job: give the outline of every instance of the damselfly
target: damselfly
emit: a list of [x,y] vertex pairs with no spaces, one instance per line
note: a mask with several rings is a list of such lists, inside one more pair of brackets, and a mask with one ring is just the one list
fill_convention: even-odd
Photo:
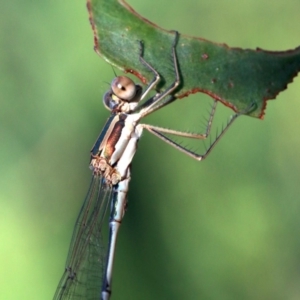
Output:
[[[201,134],[178,131],[139,123],[142,118],[171,103],[176,99],[174,95],[180,83],[180,76],[177,59],[176,48],[179,33],[175,32],[175,38],[171,50],[174,68],[175,80],[165,91],[159,93],[140,104],[160,80],[160,75],[143,57],[143,43],[140,41],[140,48],[139,61],[147,68],[153,72],[154,77],[145,90],[139,85],[134,83],[130,78],[122,76],[116,77],[112,82],[110,90],[105,94],[103,101],[106,108],[112,112],[91,151],[91,158],[90,167],[93,172],[91,184],[75,225],[64,273],[57,288],[54,299],[109,299],[112,291],[112,274],[117,235],[126,209],[128,187],[131,176],[130,166],[143,130],[145,129],[184,153],[200,161],[208,155],[214,146],[228,128],[241,113],[234,114],[222,131],[211,144],[204,154],[200,155],[178,144],[165,134],[168,134],[197,139],[205,139],[209,134],[217,103],[213,104],[205,133]],[[110,205],[109,226],[109,240],[107,254],[103,255],[103,246],[101,238],[101,233],[104,216]]]

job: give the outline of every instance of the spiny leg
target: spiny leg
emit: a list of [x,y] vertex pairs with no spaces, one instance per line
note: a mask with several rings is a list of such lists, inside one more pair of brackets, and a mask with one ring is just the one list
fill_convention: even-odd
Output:
[[[225,133],[228,129],[239,116],[251,112],[256,105],[255,103],[243,111],[238,113],[237,113],[231,116],[226,125],[222,130],[220,133],[210,145],[208,149],[206,150],[204,154],[199,154],[190,150],[185,147],[182,146],[175,142],[174,141],[163,134],[160,132],[167,132],[165,131],[157,130],[156,128],[148,125],[143,128],[147,129],[150,132],[158,137],[175,148],[181,151],[191,157],[199,161],[200,161],[206,158],[212,150],[217,143]],[[173,130],[173,134],[181,136],[187,136],[185,135],[179,134],[175,134]]]
[[[155,107],[162,99],[169,95],[177,88],[180,83],[180,77],[178,67],[177,59],[176,48],[178,37],[179,35],[177,31],[175,31],[175,38],[172,45],[172,54],[174,69],[175,76],[175,80],[163,93],[159,94],[156,95],[145,102],[139,109],[142,108],[141,110],[141,114],[143,117],[149,114],[153,111],[156,110]],[[169,103],[173,102],[173,100],[170,101],[167,101],[169,105]],[[150,71],[152,67],[147,63],[151,68],[150,67]],[[161,106],[165,106],[167,104],[165,104]]]
[[210,132],[217,105],[217,101],[215,99],[214,102],[211,108],[210,114],[206,126],[205,133],[195,133],[170,129],[151,125],[147,124],[141,124],[143,127],[152,133],[155,131],[161,133],[165,133],[174,135],[188,138],[201,139],[206,139],[208,136]]
[[[161,101],[161,102],[151,109],[149,110],[147,114],[153,113],[154,112],[170,104],[176,100],[177,98],[173,95],[169,95],[169,96],[165,101]],[[153,97],[151,98],[152,102],[148,103],[148,105],[142,105],[141,108],[143,108],[149,106],[154,100],[155,102],[155,97]]]
[[154,76],[154,77],[149,84],[146,89],[143,93],[140,100],[143,100],[153,87],[157,84],[160,79],[160,76],[158,72],[143,58],[143,54],[144,46],[142,41],[139,41],[140,47],[139,59],[141,63],[145,66],[151,71],[153,72]]

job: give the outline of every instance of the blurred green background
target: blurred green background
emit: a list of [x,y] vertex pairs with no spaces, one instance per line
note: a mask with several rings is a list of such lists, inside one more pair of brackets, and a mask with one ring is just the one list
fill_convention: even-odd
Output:
[[[275,101],[269,101],[264,121],[242,116],[204,162],[199,163],[166,145],[148,133],[144,134],[134,161],[129,198],[129,207],[121,229],[117,248],[112,299],[273,299],[300,299],[300,157],[300,140],[297,130],[300,126],[300,79],[296,79]],[[1,130],[0,231],[0,299],[51,299],[62,274],[74,223],[89,184],[89,152],[109,113],[102,107],[102,96],[114,76],[112,68],[93,52],[93,38],[84,1],[32,1],[16,0],[1,2],[0,69]],[[295,0],[262,1],[250,0],[197,1],[191,0],[181,1],[131,0],[130,4],[141,14],[162,27],[244,48],[259,47],[270,50],[284,50],[300,45],[299,32],[300,1]],[[197,94],[190,98],[186,98],[150,118],[148,123],[186,130],[198,130],[209,106],[209,96]],[[219,115],[215,128],[220,128],[230,113],[219,105]],[[193,149],[203,149],[201,142]]]

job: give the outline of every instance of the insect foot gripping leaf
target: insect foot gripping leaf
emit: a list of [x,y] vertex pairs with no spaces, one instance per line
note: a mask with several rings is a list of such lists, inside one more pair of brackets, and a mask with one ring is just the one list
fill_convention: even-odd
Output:
[[[267,100],[276,98],[277,94],[286,88],[300,70],[300,47],[293,50],[278,52],[265,51],[261,49],[252,50],[248,49],[231,48],[224,44],[218,44],[199,38],[180,35],[176,49],[178,57],[178,62],[180,71],[181,83],[174,96],[179,99],[193,93],[202,92],[207,94],[231,108],[236,112],[242,112],[254,102],[257,108],[247,114],[254,117],[263,118]],[[150,81],[152,74],[139,61],[138,57],[139,47],[137,40],[143,40],[145,47],[144,57],[147,61],[151,62],[159,73],[162,79],[157,87],[158,90],[163,90],[173,79],[172,70],[169,66],[169,50],[174,38],[174,32],[162,29],[139,15],[123,0],[88,0],[87,4],[90,16],[90,21],[94,30],[95,50],[110,63],[126,72],[134,73],[144,84]]]

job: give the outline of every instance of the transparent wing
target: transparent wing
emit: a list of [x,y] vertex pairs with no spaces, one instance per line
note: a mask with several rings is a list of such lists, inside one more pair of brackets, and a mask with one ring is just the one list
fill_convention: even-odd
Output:
[[100,299],[101,294],[102,280],[106,257],[105,248],[102,243],[101,230],[105,214],[112,195],[112,187],[106,184],[103,178],[98,176],[93,176],[88,193],[85,199],[76,222],[74,229],[64,273],[60,281],[53,299],[55,300],[78,299],[92,300],[96,299]]

